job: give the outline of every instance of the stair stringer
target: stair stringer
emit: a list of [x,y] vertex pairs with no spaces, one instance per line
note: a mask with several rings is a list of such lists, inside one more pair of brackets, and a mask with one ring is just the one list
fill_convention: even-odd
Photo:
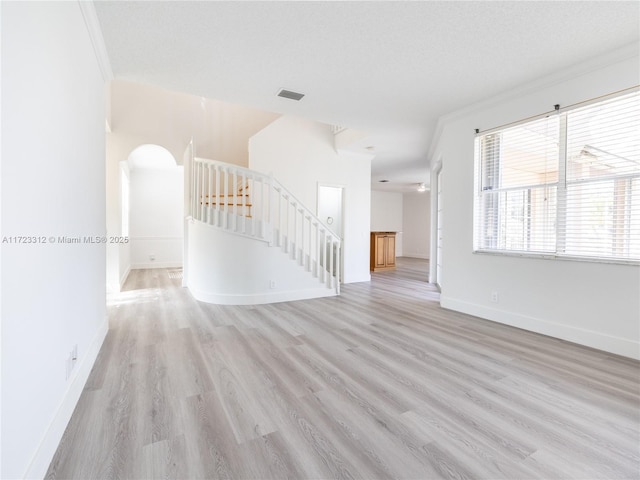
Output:
[[187,223],[189,244],[188,249],[190,270],[187,286],[195,298],[204,302],[227,305],[245,305],[271,303],[333,296],[337,294],[335,288],[330,288],[279,246],[234,233],[202,222],[192,220]]

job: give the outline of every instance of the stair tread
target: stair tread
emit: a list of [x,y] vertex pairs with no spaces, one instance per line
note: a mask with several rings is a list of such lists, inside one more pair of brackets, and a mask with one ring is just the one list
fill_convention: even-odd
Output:
[[217,197],[248,197],[246,198],[250,197],[250,194],[246,193],[247,194],[232,194],[208,195],[204,195],[201,197],[207,198],[212,197],[216,198]]

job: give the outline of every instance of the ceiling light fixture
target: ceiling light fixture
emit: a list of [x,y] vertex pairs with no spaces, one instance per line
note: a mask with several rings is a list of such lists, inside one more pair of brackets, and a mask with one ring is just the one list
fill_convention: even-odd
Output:
[[291,99],[297,101],[301,100],[305,95],[300,93],[288,90],[282,88],[277,94],[277,96],[284,98]]
[[418,192],[424,192],[428,189],[427,188],[425,184],[426,183],[419,183],[417,189]]

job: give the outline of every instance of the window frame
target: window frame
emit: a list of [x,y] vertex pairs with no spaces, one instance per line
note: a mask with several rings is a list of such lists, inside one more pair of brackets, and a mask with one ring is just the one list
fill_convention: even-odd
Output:
[[[600,263],[628,265],[640,265],[640,258],[627,258],[608,256],[585,255],[565,253],[567,234],[567,202],[569,185],[592,184],[604,181],[598,178],[569,181],[567,173],[567,145],[568,141],[567,130],[568,116],[572,111],[632,94],[640,95],[640,85],[561,108],[556,105],[554,110],[530,117],[511,123],[483,131],[476,130],[474,141],[474,189],[472,254],[491,255]],[[488,198],[487,191],[483,188],[484,178],[487,174],[483,167],[481,139],[489,135],[503,132],[508,129],[534,122],[557,114],[559,121],[558,179],[548,184],[556,186],[555,228],[554,251],[513,250],[502,248],[489,248],[481,246],[480,231],[492,228],[486,221],[487,216],[479,214]],[[640,173],[636,174],[612,175],[610,179],[621,180],[632,186],[634,181],[640,182]],[[506,192],[510,190],[517,190],[531,194],[531,188],[541,185],[524,185],[519,187],[491,189],[487,190],[493,192]],[[502,205],[499,198],[495,208],[498,215],[498,224],[505,221],[500,212]],[[630,200],[622,204],[625,210],[631,210]]]

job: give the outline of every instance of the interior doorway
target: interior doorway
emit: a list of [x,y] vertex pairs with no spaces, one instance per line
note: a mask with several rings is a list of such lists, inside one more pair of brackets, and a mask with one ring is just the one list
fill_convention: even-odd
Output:
[[339,237],[343,239],[343,219],[344,215],[343,204],[344,187],[340,186],[326,185],[318,184],[317,213],[318,218],[334,233]]
[[[344,230],[344,186],[332,185],[318,184],[317,201],[317,217],[336,235],[341,239],[341,246],[343,246]],[[340,257],[340,265],[334,264],[333,269],[339,272],[339,277],[342,281],[343,277],[344,267],[343,261],[344,255]],[[336,258],[335,251],[333,257],[335,262]],[[329,257],[329,251],[325,254]]]

